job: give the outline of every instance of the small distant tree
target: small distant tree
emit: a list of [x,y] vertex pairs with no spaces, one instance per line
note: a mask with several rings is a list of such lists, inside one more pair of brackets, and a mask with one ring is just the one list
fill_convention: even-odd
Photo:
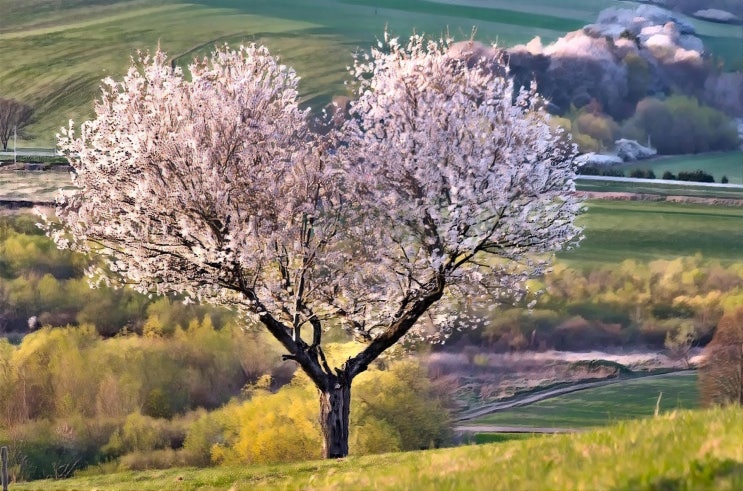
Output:
[[690,365],[690,356],[691,350],[697,337],[695,326],[691,320],[686,319],[673,329],[668,331],[665,338],[664,345],[670,358],[682,361],[687,369]]
[[14,134],[20,135],[24,135],[24,129],[32,122],[33,114],[32,107],[12,99],[0,98],[0,143],[6,152],[8,148],[8,143],[14,136]]
[[702,402],[707,405],[719,405],[734,404],[743,405],[743,308],[739,308],[733,313],[725,314],[720,320],[712,339],[705,349],[704,355],[705,359],[700,370],[699,382]]
[[[64,130],[58,143],[75,170],[76,195],[60,201],[56,211],[64,228],[49,224],[49,232],[60,246],[98,253],[110,261],[100,277],[115,284],[132,284],[142,291],[161,293],[181,292],[193,299],[232,306],[253,317],[278,340],[318,388],[325,458],[348,455],[350,392],[353,379],[408,333],[439,342],[456,323],[457,310],[442,307],[444,296],[516,298],[526,279],[542,271],[552,252],[572,242],[580,230],[573,223],[581,204],[574,195],[574,150],[548,124],[535,91],[521,91],[514,101],[512,84],[489,62],[448,55],[449,41],[436,43],[414,35],[406,45],[391,37],[354,63],[357,97],[351,108],[352,119],[338,132],[318,136],[308,131],[308,112],[298,109],[297,76],[262,47],[220,48],[208,59],[194,61],[187,77],[160,52],[138,57],[122,82],[104,79],[95,119]],[[358,354],[331,368],[322,350],[324,332],[335,325],[344,328],[362,343]]]

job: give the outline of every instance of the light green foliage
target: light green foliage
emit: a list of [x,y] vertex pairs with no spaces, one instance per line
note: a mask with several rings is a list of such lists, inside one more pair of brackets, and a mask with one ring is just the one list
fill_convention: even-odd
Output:
[[663,100],[649,97],[639,101],[634,115],[626,121],[622,130],[625,137],[634,139],[644,143],[650,139],[651,145],[657,149],[660,154],[686,154],[730,150],[735,149],[738,143],[737,133],[730,119],[723,113],[707,106],[702,105],[694,98],[679,95],[675,95]]
[[647,94],[648,86],[651,81],[651,73],[649,65],[647,61],[637,53],[631,51],[622,59],[627,69],[627,81],[628,87],[627,102],[634,104],[641,99]]
[[[0,388],[5,396],[0,399],[0,433],[6,431],[2,441],[10,441],[16,448],[13,462],[20,476],[37,478],[53,474],[52,466],[63,455],[76,467],[96,462],[103,457],[129,456],[120,462],[123,467],[142,468],[167,462],[181,462],[182,456],[173,454],[170,447],[181,447],[187,427],[181,416],[196,407],[213,408],[225,403],[248,381],[270,370],[279,357],[274,344],[262,335],[246,333],[235,327],[215,329],[208,316],[204,321],[191,321],[187,331],[180,328],[169,338],[144,338],[133,335],[102,339],[92,326],[69,328],[45,328],[25,336],[19,346],[13,346],[5,340],[0,341]],[[242,359],[247,353],[253,357],[248,362]],[[55,428],[49,433],[43,422]]]
[[682,359],[688,367],[689,363],[689,353],[695,342],[697,337],[696,329],[693,322],[689,320],[674,319],[673,327],[669,329],[666,325],[666,336],[664,346],[668,352],[669,356],[676,359]]
[[211,447],[211,458],[213,463],[221,464],[285,462],[320,458],[322,448],[319,425],[317,421],[317,404],[314,390],[310,384],[305,382],[292,384],[283,388],[276,393],[255,393],[251,399],[237,406],[230,406],[223,410],[222,416],[225,427],[223,435],[225,444]]
[[[321,443],[320,430],[317,418],[317,391],[302,373],[297,373],[291,383],[274,393],[255,387],[250,392],[250,399],[242,402],[233,402],[218,410],[203,415],[189,428],[184,446],[187,461],[193,465],[284,462],[320,458]],[[350,442],[351,452],[356,455],[442,446],[447,443],[450,436],[450,422],[448,408],[448,397],[436,391],[429,380],[425,368],[413,360],[394,361],[388,370],[372,369],[360,375],[352,392],[351,419],[354,423]],[[344,347],[340,344],[334,351],[341,353]]]
[[[577,113],[572,125],[573,135],[582,151],[608,151],[614,148],[614,142],[617,138],[619,133],[619,127],[610,116],[588,110]],[[589,149],[587,144],[582,141],[589,139],[592,143]]]
[[615,345],[641,344],[668,348],[682,360],[695,339],[708,335],[724,311],[743,306],[743,262],[723,262],[705,259],[700,255],[666,259],[657,259],[645,262],[628,259],[616,264],[606,264],[583,267],[578,263],[560,261],[534,286],[543,292],[525,300],[537,299],[536,309],[527,309],[525,305],[511,309],[488,311],[482,307],[474,313],[484,320],[479,334],[482,340],[493,349],[501,351],[554,348],[561,349],[585,349]]
[[421,449],[438,447],[446,444],[450,437],[450,424],[448,407],[450,403],[443,394],[437,393],[431,384],[424,366],[412,359],[393,363],[390,369],[384,371],[374,370],[367,371],[358,377],[352,396],[353,397],[351,419],[354,423],[350,440],[352,453],[356,455],[389,451]]

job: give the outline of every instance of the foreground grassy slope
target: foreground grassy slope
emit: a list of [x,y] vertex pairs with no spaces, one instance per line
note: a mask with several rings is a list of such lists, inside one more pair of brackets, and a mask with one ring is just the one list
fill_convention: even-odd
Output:
[[82,477],[64,481],[43,481],[13,485],[14,490],[57,490],[68,489],[127,490],[196,490],[302,489],[329,490],[358,489],[475,490],[597,489],[616,490],[743,490],[743,412],[739,407],[731,409],[673,413],[657,418],[621,423],[610,428],[581,434],[538,437],[522,441],[456,448],[274,466],[206,469],[180,469]]

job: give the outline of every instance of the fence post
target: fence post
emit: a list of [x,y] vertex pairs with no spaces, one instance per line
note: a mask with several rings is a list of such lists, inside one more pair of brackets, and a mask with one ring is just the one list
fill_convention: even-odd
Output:
[[2,484],[2,491],[8,491],[8,486],[9,482],[8,477],[8,447],[3,445],[0,449],[0,458],[2,461],[2,472],[1,476]]

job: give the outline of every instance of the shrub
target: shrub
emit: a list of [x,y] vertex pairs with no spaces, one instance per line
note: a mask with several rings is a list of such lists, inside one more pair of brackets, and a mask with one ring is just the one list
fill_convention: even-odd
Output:
[[622,131],[624,137],[640,141],[650,140],[652,146],[656,148],[660,154],[684,154],[735,149],[738,143],[737,132],[729,117],[717,110],[701,104],[694,98],[679,95],[675,95],[663,100],[647,97],[639,101],[634,115],[625,122]]
[[609,176],[607,177],[624,177],[624,172],[620,169],[615,167],[607,166],[588,165],[584,165],[578,169],[578,173],[582,175]]
[[656,179],[655,173],[650,169],[633,169],[628,177],[634,178],[651,179]]
[[694,171],[680,171],[678,174],[678,180],[683,181],[699,182],[714,183],[714,177],[703,170],[698,169]]

